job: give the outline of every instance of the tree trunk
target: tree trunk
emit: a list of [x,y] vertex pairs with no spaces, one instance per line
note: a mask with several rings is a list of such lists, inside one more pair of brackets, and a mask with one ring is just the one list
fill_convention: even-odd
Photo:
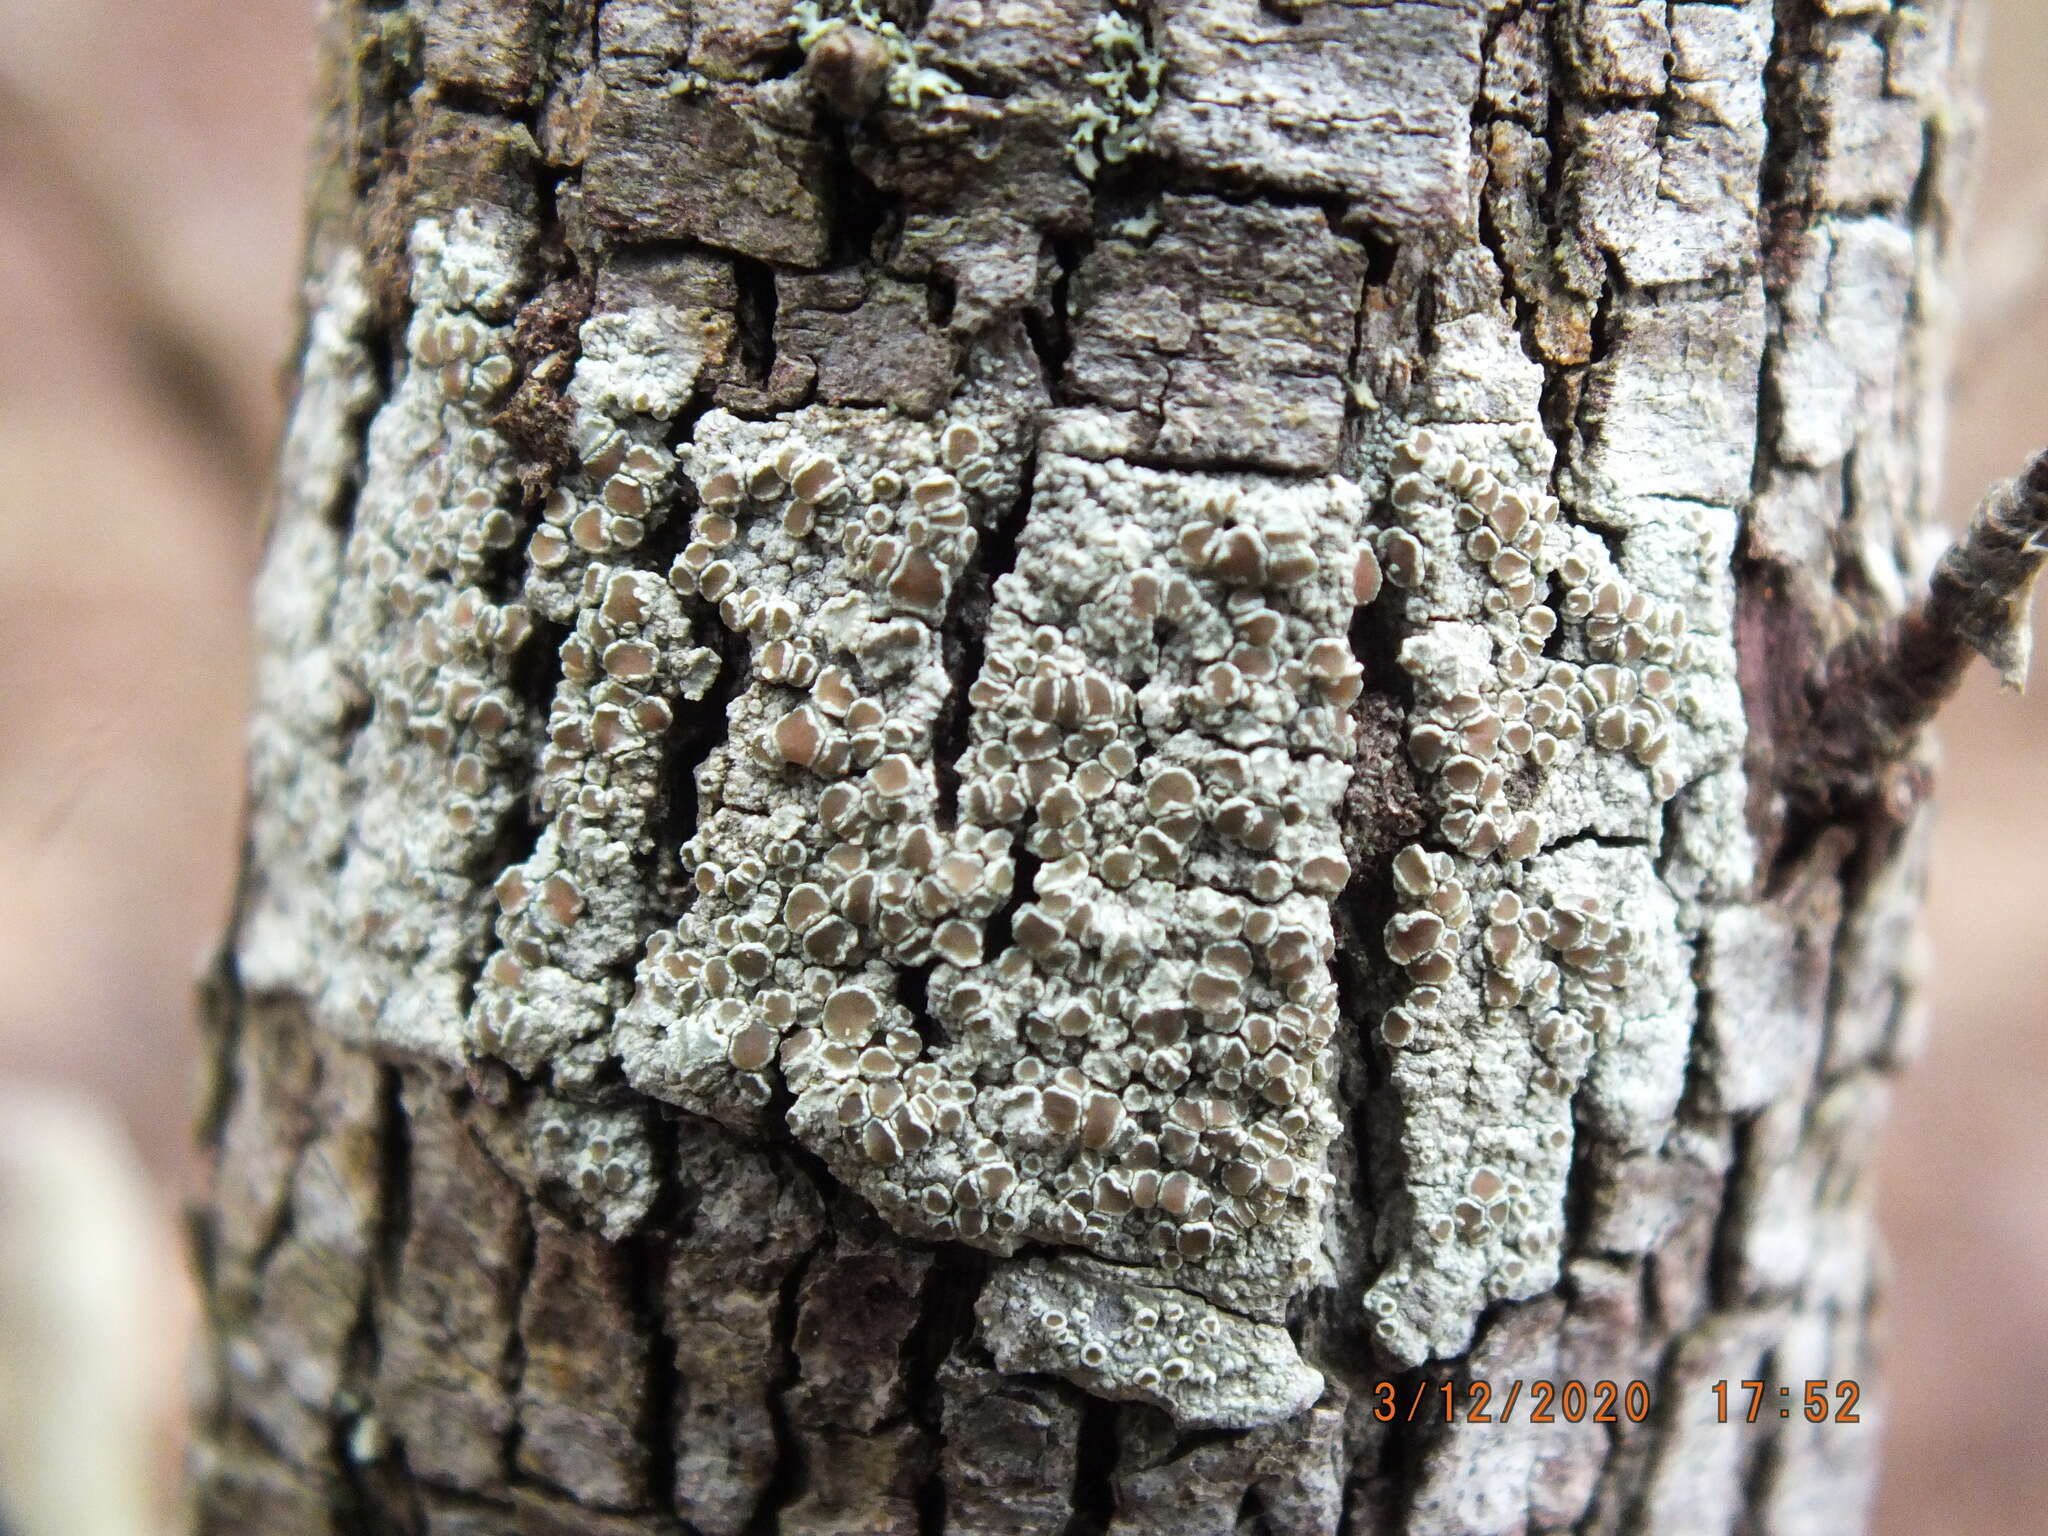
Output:
[[1925,579],[1959,106],[1948,0],[1174,0],[1105,11],[1060,0],[805,0],[329,0],[302,349],[266,569],[245,878],[209,1006],[216,1189],[197,1236],[210,1329],[191,1480],[200,1532],[629,1533],[1800,1533],[1859,1529],[1877,1447],[1867,1144],[1914,1024],[1925,770],[1902,726],[1889,763],[1855,745],[1895,674],[1824,665],[1884,632]]

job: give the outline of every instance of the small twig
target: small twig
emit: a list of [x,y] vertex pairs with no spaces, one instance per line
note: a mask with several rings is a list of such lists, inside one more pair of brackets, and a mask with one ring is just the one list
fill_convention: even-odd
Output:
[[1818,716],[1820,749],[1832,763],[1854,775],[1880,769],[1907,757],[1918,735],[1957,688],[1974,652],[1992,662],[2008,688],[2023,690],[2032,647],[2027,612],[2033,585],[2048,554],[2048,451],[2041,452],[2017,478],[2001,483],[1985,497],[1964,537],[1942,556],[1924,599],[1886,626],[1842,643],[1825,662]]

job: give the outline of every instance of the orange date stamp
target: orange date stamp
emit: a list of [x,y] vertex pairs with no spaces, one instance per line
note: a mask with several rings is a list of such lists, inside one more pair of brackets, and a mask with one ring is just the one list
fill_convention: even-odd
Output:
[[[1541,1379],[1500,1383],[1476,1380],[1402,1384],[1382,1380],[1373,1390],[1372,1416],[1380,1422],[1635,1424],[1648,1420],[1655,1405],[1651,1383],[1638,1379],[1585,1381]],[[1836,1381],[1813,1380],[1781,1386],[1761,1381],[1716,1381],[1710,1387],[1716,1423],[1755,1423],[1791,1419],[1795,1413],[1811,1423],[1860,1424],[1857,1406],[1862,1390],[1853,1379]]]

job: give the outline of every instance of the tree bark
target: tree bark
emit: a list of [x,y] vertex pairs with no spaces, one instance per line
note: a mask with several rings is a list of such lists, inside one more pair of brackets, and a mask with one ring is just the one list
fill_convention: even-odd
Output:
[[[1926,765],[1876,656],[1930,572],[1940,327],[1959,151],[1955,8],[1944,0],[1178,0],[1101,10],[1060,0],[789,7],[774,0],[329,0],[298,381],[264,573],[245,879],[208,1000],[214,1197],[195,1228],[209,1327],[190,1474],[195,1531],[489,1533],[1807,1533],[1860,1529],[1878,1442],[1867,1144],[1915,1025]],[[1898,729],[1848,748],[1865,697]]]

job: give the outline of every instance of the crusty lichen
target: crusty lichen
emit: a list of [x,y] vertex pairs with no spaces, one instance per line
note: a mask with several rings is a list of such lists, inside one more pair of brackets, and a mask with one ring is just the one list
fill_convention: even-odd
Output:
[[[1443,423],[1399,437],[1352,477],[1146,468],[1073,412],[1041,434],[1013,571],[996,582],[977,676],[958,676],[943,631],[985,533],[1023,491],[1026,443],[1008,403],[1038,388],[1018,350],[984,345],[936,414],[815,404],[766,422],[711,410],[672,448],[673,424],[724,347],[710,258],[680,257],[661,292],[595,306],[567,392],[576,458],[531,526],[515,521],[517,464],[488,414],[509,377],[512,251],[469,215],[415,229],[412,355],[379,419],[336,612],[372,708],[346,765],[361,800],[329,921],[352,937],[322,993],[339,1028],[449,1059],[491,1055],[538,1083],[514,1166],[616,1234],[643,1219],[655,1184],[637,1121],[598,1106],[615,1062],[642,1091],[745,1127],[779,1100],[797,1138],[903,1231],[1009,1253],[1028,1243],[1079,1250],[1270,1325],[1326,1270],[1322,1213],[1335,1115],[1332,902],[1352,877],[1338,829],[1363,678],[1348,636],[1358,606],[1389,601],[1412,697],[1406,746],[1431,801],[1431,835],[1392,861],[1398,909],[1380,939],[1409,989],[1381,1020],[1404,1163],[1379,1235],[1385,1263],[1366,1300],[1383,1346],[1404,1361],[1456,1352],[1484,1305],[1555,1283],[1576,1117],[1623,1145],[1653,1134],[1677,1101],[1688,1034],[1692,904],[1656,867],[1667,802],[1729,770],[1741,738],[1725,593],[1728,528],[1710,508],[1656,502],[1611,547],[1545,494],[1551,444],[1532,426]],[[561,635],[546,716],[514,682],[514,657],[543,620]],[[675,722],[726,676],[725,734],[692,769]],[[677,864],[662,836],[669,805],[693,789],[696,814]],[[682,508],[691,520],[673,559],[641,553]],[[524,792],[532,841],[492,867]],[[517,588],[501,573],[523,540]]]
[[[747,651],[747,677],[729,708],[727,736],[697,770],[698,816],[683,867],[696,892],[679,922],[649,943],[620,1036],[629,1074],[650,1090],[731,1118],[769,1100],[783,1036],[801,1022],[821,1024],[824,997],[807,994],[837,976],[832,1021],[845,1030],[856,1013],[901,1043],[910,1020],[894,1003],[894,978],[878,965],[861,991],[862,926],[879,924],[879,888],[897,861],[879,846],[872,863],[856,841],[830,865],[842,822],[861,821],[862,789],[872,789],[877,808],[929,815],[937,793],[928,753],[949,690],[936,627],[991,506],[987,494],[1015,476],[999,468],[971,409],[931,423],[904,420],[887,411],[812,407],[778,424],[753,423],[715,411],[700,422],[688,462],[699,508],[667,583],[710,610]],[[881,955],[920,964],[930,956],[934,925],[893,920]],[[989,911],[1001,891],[960,893]],[[844,885],[844,912],[824,898]]]
[[[707,416],[690,463],[704,509],[674,575],[751,639],[752,678],[730,710],[731,736],[699,772],[700,828],[685,851],[698,894],[679,925],[651,944],[622,1034],[629,1074],[651,1092],[741,1120],[768,1102],[779,1070],[797,1096],[788,1118],[799,1136],[903,1228],[1007,1251],[1029,1241],[1077,1245],[1271,1316],[1318,1264],[1323,1151],[1333,1128],[1326,1048],[1336,1021],[1329,900],[1349,876],[1335,830],[1359,671],[1343,635],[1352,609],[1379,581],[1357,491],[1342,481],[1169,473],[1053,455],[1040,462],[1016,572],[999,582],[951,816],[930,759],[948,681],[934,628],[973,546],[975,508],[1016,462],[962,414],[927,426],[884,415],[810,409],[775,427]],[[921,1017],[900,978],[925,972]],[[1029,887],[1015,892],[1019,854],[1031,859]]]
[[269,536],[269,554],[255,587],[253,606],[258,648],[249,771],[251,798],[260,811],[250,819],[250,876],[234,962],[243,985],[256,994],[290,991],[317,997],[323,946],[332,937],[330,870],[344,848],[349,821],[344,763],[352,719],[366,702],[331,641],[329,607],[343,568],[346,538],[333,519],[348,495],[357,456],[353,435],[377,401],[376,366],[368,345],[372,301],[361,257],[345,248],[322,262],[306,285],[310,318],[297,393],[282,445],[279,481],[282,493]]
[[1379,1023],[1402,1111],[1403,1178],[1394,1256],[1365,1298],[1381,1342],[1410,1362],[1461,1351],[1484,1304],[1536,1295],[1557,1283],[1574,1137],[1574,1095],[1598,1055],[1586,1113],[1625,1143],[1652,1132],[1676,1105],[1689,1030],[1690,934],[1654,866],[1663,806],[1688,782],[1730,761],[1740,745],[1742,720],[1725,612],[1714,613],[1706,568],[1724,555],[1705,509],[1679,508],[1629,533],[1635,578],[1543,491],[1550,445],[1534,428],[1461,430],[1475,457],[1456,451],[1451,429],[1416,429],[1392,451],[1387,498],[1395,525],[1379,535],[1379,557],[1408,621],[1399,659],[1415,690],[1407,745],[1437,808],[1432,844],[1407,847],[1392,862],[1399,907],[1381,940],[1411,986]]
[[691,398],[705,359],[702,324],[672,306],[645,304],[625,314],[597,312],[582,326],[581,353],[568,390],[577,466],[550,495],[526,544],[525,600],[533,610],[570,631],[559,645],[560,680],[549,705],[533,807],[543,822],[531,852],[495,878],[499,948],[484,967],[468,1025],[474,1048],[568,1086],[599,1067],[607,1052],[610,1020],[624,999],[641,940],[658,918],[653,902],[676,882],[660,878],[666,856],[654,833],[669,796],[666,738],[678,707],[705,697],[720,672],[718,653],[696,642],[691,616],[660,571],[644,569],[638,550],[672,513],[674,459],[666,444],[670,420]]
[[[1555,1283],[1577,1094],[1604,1135],[1646,1136],[1675,1101],[1687,1032],[1689,932],[1652,862],[1665,802],[1731,761],[1740,728],[1724,617],[1698,596],[1726,543],[1699,508],[1666,507],[1611,550],[1543,493],[1550,444],[1532,428],[1441,426],[1408,434],[1382,459],[1380,524],[1352,479],[1143,468],[1069,418],[1042,440],[1013,572],[997,582],[978,677],[955,678],[941,631],[985,529],[1020,494],[1024,443],[999,403],[1034,387],[1012,355],[991,349],[937,415],[814,404],[767,423],[709,412],[677,455],[668,440],[721,338],[700,312],[597,307],[568,390],[577,458],[528,532],[514,523],[516,465],[488,420],[511,318],[478,275],[477,224],[416,230],[414,356],[378,422],[341,615],[405,630],[350,766],[367,785],[333,920],[358,932],[327,993],[343,1028],[442,1056],[493,1055],[543,1083],[519,1165],[618,1233],[643,1218],[654,1185],[632,1123],[573,1109],[617,1060],[641,1090],[744,1126],[788,1089],[790,1129],[903,1231],[1010,1252],[1027,1243],[1072,1247],[1270,1323],[1323,1270],[1336,999],[1331,902],[1351,877],[1337,828],[1363,675],[1347,638],[1353,610],[1390,589],[1413,699],[1407,744],[1434,804],[1432,838],[1394,859],[1399,908],[1382,940],[1411,987],[1379,1023],[1402,1116],[1400,1192],[1381,1227],[1387,1262],[1366,1300],[1385,1348],[1409,1361],[1461,1348],[1481,1307]],[[677,867],[659,835],[678,771],[674,719],[736,664],[724,738],[695,769],[696,820]],[[539,617],[564,631],[546,721],[511,685],[511,659]],[[486,859],[531,775],[532,846],[492,872]],[[638,553],[679,504],[694,508],[682,550],[662,569]],[[485,594],[500,552],[525,538],[518,593]],[[965,685],[965,747],[942,765],[944,720]],[[452,915],[496,907],[494,952]]]
[[1323,1392],[1323,1376],[1303,1363],[1287,1330],[1278,1324],[1247,1320],[1182,1290],[1142,1283],[1117,1267],[1084,1259],[1027,1260],[998,1270],[976,1303],[983,1334],[1000,1370],[1064,1376],[1101,1398],[1148,1402],[1169,1411],[1182,1427],[1242,1429],[1290,1418],[1313,1404]]
[[516,454],[491,419],[514,376],[511,327],[526,257],[514,224],[489,208],[417,223],[409,239],[413,311],[397,381],[369,429],[365,477],[357,495],[333,603],[318,650],[366,717],[347,739],[334,741],[343,800],[311,814],[325,819],[348,807],[346,834],[331,839],[336,871],[295,891],[299,954],[328,956],[317,974],[291,978],[321,1005],[322,1020],[346,1035],[446,1057],[460,1054],[468,982],[479,959],[476,917],[487,898],[491,853],[524,788],[539,724],[513,682],[516,664],[534,629],[531,610],[495,576],[520,535]]

